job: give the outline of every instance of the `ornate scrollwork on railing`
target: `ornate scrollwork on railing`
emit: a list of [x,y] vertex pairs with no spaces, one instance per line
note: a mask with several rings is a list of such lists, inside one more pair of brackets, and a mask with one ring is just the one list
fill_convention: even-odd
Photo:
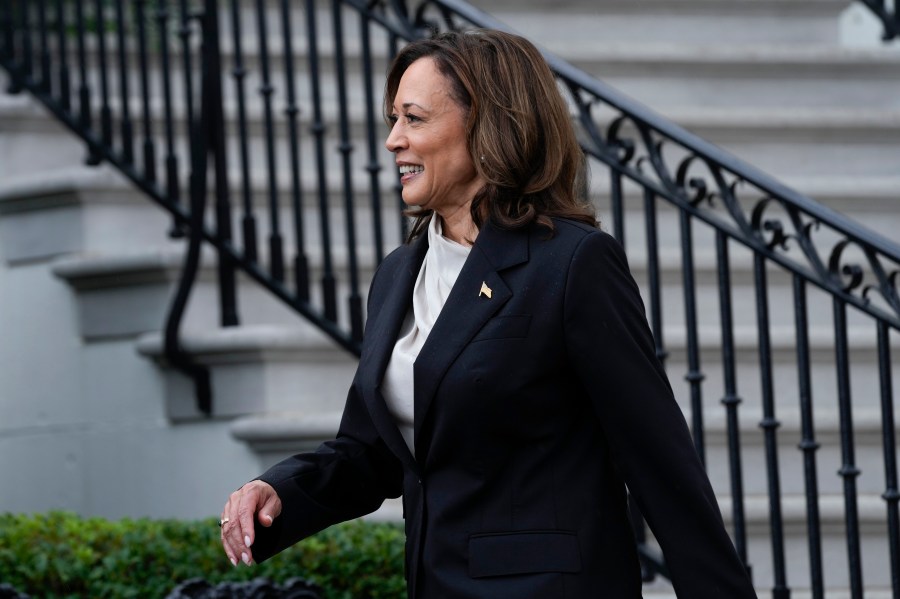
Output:
[[[900,277],[900,259],[880,252],[865,240],[850,235],[831,224],[816,219],[780,198],[765,196],[753,206],[751,223],[755,234],[768,252],[767,256],[792,272],[800,274],[813,283],[873,316],[891,323],[896,327],[900,316],[897,282]],[[773,217],[767,213],[773,205],[779,207],[787,218]]]
[[751,214],[751,222],[752,230],[763,243],[766,248],[770,250],[775,250],[776,248],[787,251],[789,249],[788,242],[799,237],[795,234],[787,233],[783,223],[780,219],[766,217],[766,208],[770,205],[778,202],[774,198],[768,197],[762,197],[753,208]]
[[594,115],[602,107],[604,115],[614,108],[599,96],[592,95],[568,81],[566,87],[575,110],[575,119],[585,152],[646,189],[650,190],[788,270],[796,273],[861,310],[900,328],[900,304],[897,287],[900,276],[900,253],[869,232],[851,230],[847,221],[789,190],[779,194],[772,191],[775,187],[735,160],[736,166],[726,166],[725,152],[697,149],[677,136],[661,131],[646,121],[624,111],[607,117],[609,123],[604,130]]
[[459,14],[443,3],[432,0],[426,0],[417,4],[398,0],[345,0],[344,4],[352,6],[368,17],[378,22],[393,34],[407,41],[423,38],[443,30],[459,30],[474,27],[473,22],[466,25],[461,22]]

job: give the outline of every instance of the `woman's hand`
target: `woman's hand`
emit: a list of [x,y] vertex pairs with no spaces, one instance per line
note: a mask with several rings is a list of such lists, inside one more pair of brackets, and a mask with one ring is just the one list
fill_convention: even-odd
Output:
[[231,563],[236,566],[239,560],[248,565],[252,563],[253,559],[251,548],[255,540],[255,532],[253,520],[255,515],[262,526],[269,527],[277,516],[281,513],[282,505],[280,499],[272,486],[260,480],[256,480],[246,484],[231,494],[223,509],[221,519],[221,534],[224,550]]

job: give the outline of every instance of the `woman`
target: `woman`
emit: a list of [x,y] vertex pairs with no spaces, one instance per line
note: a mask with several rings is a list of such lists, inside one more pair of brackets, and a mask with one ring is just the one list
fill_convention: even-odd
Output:
[[231,563],[260,561],[331,524],[373,512],[386,498],[402,496],[406,528],[408,593],[412,598],[640,598],[639,562],[628,516],[625,485],[634,495],[662,548],[679,598],[755,598],[751,583],[725,531],[714,496],[654,348],[639,295],[619,244],[596,228],[592,210],[576,200],[582,158],[565,106],[548,67],[534,46],[520,37],[495,31],[445,34],[408,45],[393,62],[386,85],[385,111],[392,128],[385,145],[396,156],[405,202],[418,211],[410,242],[388,256],[376,272],[369,293],[365,343],[337,437],[312,453],[290,457],[231,495],[222,513],[224,546]]

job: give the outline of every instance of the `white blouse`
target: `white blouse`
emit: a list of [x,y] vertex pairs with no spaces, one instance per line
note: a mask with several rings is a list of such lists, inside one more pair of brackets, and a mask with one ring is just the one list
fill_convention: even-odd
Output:
[[414,400],[413,365],[443,307],[471,249],[442,236],[441,219],[434,214],[427,228],[428,248],[414,286],[412,308],[407,314],[397,339],[381,385],[381,391],[390,412],[397,424],[410,450],[415,454],[414,443]]

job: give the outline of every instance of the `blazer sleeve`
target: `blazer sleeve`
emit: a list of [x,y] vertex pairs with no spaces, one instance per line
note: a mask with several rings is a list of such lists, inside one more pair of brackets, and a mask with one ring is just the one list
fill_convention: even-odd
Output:
[[750,579],[726,532],[711,485],[693,445],[685,419],[674,398],[665,372],[657,357],[638,289],[631,275],[622,248],[610,235],[598,231],[587,234],[574,252],[567,277],[565,304],[565,334],[569,356],[604,430],[615,463],[662,548],[677,596],[694,599],[722,598],[747,599],[756,597]]
[[[272,485],[282,502],[282,512],[270,527],[255,526],[254,559],[261,562],[304,538],[322,530],[333,524],[366,515],[378,509],[386,498],[395,498],[401,496],[403,475],[401,462],[389,449],[379,435],[354,380],[349,391],[336,439],[325,442],[314,452],[295,455],[276,464],[257,478]],[[386,259],[373,277],[368,306],[369,322],[373,321],[380,307],[374,296],[381,295],[374,292],[379,274],[383,274]]]

